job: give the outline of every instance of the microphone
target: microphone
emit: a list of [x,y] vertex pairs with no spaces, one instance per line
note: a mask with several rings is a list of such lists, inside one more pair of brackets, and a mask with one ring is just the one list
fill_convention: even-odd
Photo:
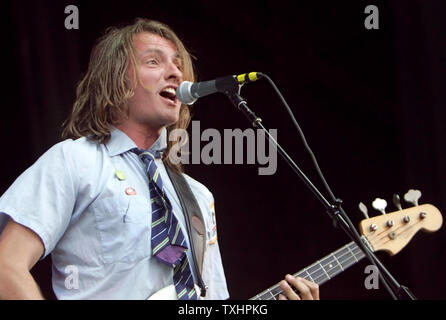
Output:
[[228,76],[220,77],[214,80],[212,80],[194,83],[187,81],[182,82],[176,90],[176,96],[182,103],[190,105],[194,103],[198,98],[218,92],[222,92],[225,93],[237,90],[239,85],[241,85],[258,80],[264,75],[258,72],[251,72],[238,75],[232,75]]

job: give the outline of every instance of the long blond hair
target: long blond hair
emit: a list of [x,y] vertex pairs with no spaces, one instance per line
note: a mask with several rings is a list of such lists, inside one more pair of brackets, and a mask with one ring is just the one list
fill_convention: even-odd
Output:
[[[171,41],[177,49],[182,61],[183,81],[195,81],[194,69],[191,56],[179,38],[170,27],[160,22],[141,18],[137,18],[133,24],[122,27],[114,27],[108,28],[103,36],[98,39],[91,53],[88,70],[77,86],[76,97],[71,114],[63,124],[62,139],[75,139],[85,136],[104,144],[109,140],[111,128],[119,123],[119,120],[126,116],[128,111],[127,104],[128,99],[134,94],[127,71],[130,62],[136,65],[133,44],[133,36],[143,32],[153,33]],[[167,127],[168,136],[173,129],[187,129],[191,118],[188,106],[183,104],[180,109],[179,120],[174,124]],[[178,172],[182,171],[181,164],[173,164],[167,156],[165,160],[170,167]],[[166,151],[163,155],[168,155],[171,148],[177,141],[169,141]]]

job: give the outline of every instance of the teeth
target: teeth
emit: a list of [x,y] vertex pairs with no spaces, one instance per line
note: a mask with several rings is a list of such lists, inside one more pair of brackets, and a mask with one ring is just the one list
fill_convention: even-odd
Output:
[[176,93],[175,89],[174,89],[170,87],[168,88],[166,88],[162,90],[162,92],[166,92],[173,95],[176,95]]

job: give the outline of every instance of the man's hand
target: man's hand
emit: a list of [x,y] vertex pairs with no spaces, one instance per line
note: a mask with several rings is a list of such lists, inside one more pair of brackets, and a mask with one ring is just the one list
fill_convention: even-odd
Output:
[[285,295],[281,294],[279,296],[279,300],[319,300],[319,286],[315,283],[307,280],[300,277],[295,278],[291,275],[287,274],[284,280],[280,281],[280,286],[283,291]]

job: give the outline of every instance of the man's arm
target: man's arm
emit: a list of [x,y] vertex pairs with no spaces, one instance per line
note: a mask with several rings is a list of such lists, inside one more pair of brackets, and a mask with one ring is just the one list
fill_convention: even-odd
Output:
[[0,299],[32,299],[30,300],[44,299],[37,284],[30,272],[31,269],[40,258],[44,251],[44,246],[40,238],[36,233],[11,219],[8,222],[0,236]]

